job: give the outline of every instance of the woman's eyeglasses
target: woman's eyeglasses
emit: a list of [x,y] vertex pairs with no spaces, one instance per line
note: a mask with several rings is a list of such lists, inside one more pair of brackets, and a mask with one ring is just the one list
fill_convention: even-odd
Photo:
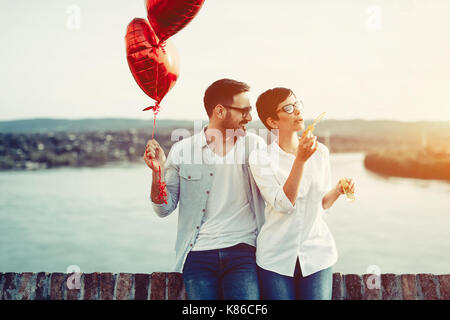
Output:
[[304,106],[302,101],[298,101],[294,104],[289,104],[284,106],[279,110],[277,112],[281,110],[284,110],[286,113],[291,114],[293,113],[295,109],[298,109],[302,114],[304,111]]

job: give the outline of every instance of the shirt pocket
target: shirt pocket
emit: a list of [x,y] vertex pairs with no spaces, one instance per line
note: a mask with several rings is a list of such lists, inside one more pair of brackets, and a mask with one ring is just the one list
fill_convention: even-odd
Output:
[[193,182],[193,183],[198,182],[200,179],[201,181],[202,173],[201,169],[195,166],[181,166],[180,169],[179,173],[180,177],[184,180],[181,180],[186,183]]

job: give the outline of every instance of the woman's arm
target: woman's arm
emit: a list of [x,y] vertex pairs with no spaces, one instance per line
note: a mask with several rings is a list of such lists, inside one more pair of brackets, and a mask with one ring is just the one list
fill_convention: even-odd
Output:
[[284,185],[283,186],[283,190],[286,196],[293,205],[294,205],[298,195],[300,187],[300,184],[303,173],[305,161],[297,157],[296,157],[290,173]]
[[[333,188],[327,193],[326,193],[322,199],[322,206],[324,210],[330,208],[341,195],[344,194],[344,190],[339,180],[337,184],[334,188]],[[349,191],[350,193],[354,193],[355,187],[353,180],[351,179],[346,178],[346,179],[349,184]]]
[[[277,211],[283,213],[291,213],[296,207],[296,199],[299,192],[301,178],[303,174],[304,164],[309,157],[314,153],[317,148],[317,143],[315,138],[313,143],[308,144],[309,148],[307,156],[305,156],[306,152],[298,152],[304,155],[302,156],[297,156],[290,173],[287,179],[283,185],[281,185],[275,176],[271,163],[274,161],[269,154],[267,149],[256,150],[251,153],[249,163],[251,172],[265,202],[272,206]],[[302,144],[298,149],[302,148]],[[314,145],[313,149],[310,148]]]
[[312,155],[317,150],[318,146],[317,138],[309,132],[305,137],[299,139],[299,143],[298,148],[297,155],[295,159],[290,173],[283,187],[283,190],[290,202],[294,205],[298,195],[299,191],[305,163]]
[[328,193],[326,193],[322,199],[322,206],[325,210],[331,207],[341,194],[337,187],[333,187]]

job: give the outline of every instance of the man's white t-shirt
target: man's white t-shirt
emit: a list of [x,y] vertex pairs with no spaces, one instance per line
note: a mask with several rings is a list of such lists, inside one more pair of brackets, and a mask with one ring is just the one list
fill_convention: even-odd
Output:
[[203,158],[205,162],[211,166],[214,177],[206,207],[206,211],[199,232],[197,239],[192,249],[194,251],[219,249],[229,247],[241,243],[245,243],[255,246],[257,231],[255,217],[251,210],[246,191],[243,182],[243,170],[242,165],[244,162],[244,138],[239,138],[232,149],[223,157],[216,154],[209,147],[203,148]]

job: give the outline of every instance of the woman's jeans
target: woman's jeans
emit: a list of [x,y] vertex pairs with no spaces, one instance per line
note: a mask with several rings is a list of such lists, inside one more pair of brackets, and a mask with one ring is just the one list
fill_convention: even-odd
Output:
[[232,247],[214,250],[194,251],[189,252],[183,268],[183,278],[188,299],[193,300],[217,300],[221,299],[232,300],[259,300],[259,289],[258,278],[255,254],[255,247],[242,243]]
[[285,276],[271,271],[266,270],[258,266],[258,271],[260,282],[261,294],[261,298],[265,300],[331,300],[332,294],[332,268],[330,267],[305,277],[302,276],[300,265],[297,258],[297,260],[294,277]]

